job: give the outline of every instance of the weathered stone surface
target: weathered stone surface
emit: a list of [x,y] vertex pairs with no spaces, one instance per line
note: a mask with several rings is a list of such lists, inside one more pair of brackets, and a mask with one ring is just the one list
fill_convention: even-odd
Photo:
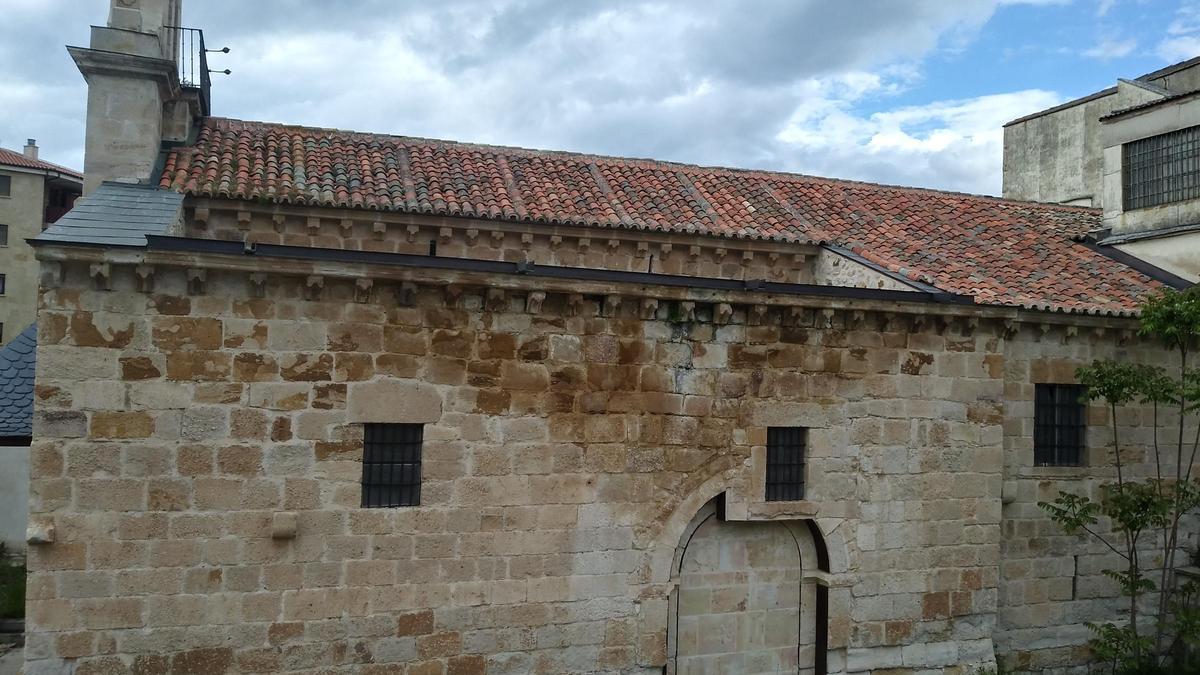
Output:
[[437,388],[417,381],[388,378],[362,383],[352,383],[348,385],[346,409],[346,419],[350,422],[384,422],[403,421],[407,423],[432,423],[440,419],[442,414],[442,397]]

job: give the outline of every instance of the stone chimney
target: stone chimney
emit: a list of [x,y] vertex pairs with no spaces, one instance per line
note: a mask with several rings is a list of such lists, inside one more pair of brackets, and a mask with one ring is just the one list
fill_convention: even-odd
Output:
[[84,193],[89,194],[103,182],[149,183],[154,181],[164,140],[186,140],[201,112],[196,98],[181,89],[178,70],[178,43],[174,27],[180,24],[182,0],[111,0],[108,26],[92,26],[90,48],[67,47],[88,84],[88,96],[84,167]]
[[27,139],[27,144],[24,146],[23,153],[25,157],[34,160],[38,160],[39,149],[36,143],[36,139]]

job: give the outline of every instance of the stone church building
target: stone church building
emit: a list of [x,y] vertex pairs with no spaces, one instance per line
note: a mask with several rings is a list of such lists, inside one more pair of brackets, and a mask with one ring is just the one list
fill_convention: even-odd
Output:
[[[1112,561],[1045,519],[1035,503],[1065,489],[1093,494],[1111,477],[1106,409],[1079,404],[1074,369],[1100,357],[1166,363],[1163,351],[1135,336],[1139,300],[1181,279],[1088,242],[1098,210],[810,177],[240,121],[210,116],[207,79],[189,80],[177,0],[114,0],[108,27],[93,27],[91,48],[70,48],[89,85],[85,199],[33,242],[42,265],[32,460],[26,674],[263,673],[446,675],[525,673],[971,673],[1000,659],[1011,669],[1068,673],[1088,660],[1086,622],[1120,615],[1116,587],[1098,572]],[[1124,432],[1149,448],[1148,426]]]

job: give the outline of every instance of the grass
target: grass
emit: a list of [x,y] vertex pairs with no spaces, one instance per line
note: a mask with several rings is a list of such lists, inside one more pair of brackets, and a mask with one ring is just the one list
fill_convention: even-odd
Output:
[[11,558],[4,546],[0,543],[0,619],[24,619],[26,572],[24,565],[18,563]]

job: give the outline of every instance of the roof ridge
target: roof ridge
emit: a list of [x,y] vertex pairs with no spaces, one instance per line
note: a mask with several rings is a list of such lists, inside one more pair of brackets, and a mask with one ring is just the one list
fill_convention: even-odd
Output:
[[[26,156],[23,152],[14,150],[8,148],[0,147],[0,164],[24,168],[39,169],[47,171],[55,171],[65,173],[71,176],[82,180],[83,174],[67,167],[40,159],[34,159]],[[12,154],[16,161],[9,162],[4,160],[4,153]]]
[[[857,186],[983,200],[1005,204],[1061,210],[1076,213],[1099,213],[1100,209],[1089,207],[1023,200],[927,187],[899,185],[767,169],[751,169],[718,165],[707,165],[658,159],[558,150],[531,148],[384,133],[371,132],[283,123],[243,120],[225,117],[207,117],[205,123],[213,122],[218,129],[234,130],[233,124],[241,125],[245,128],[286,129],[307,132],[319,132],[344,136],[399,140],[445,147],[452,147],[497,153],[501,151],[525,156],[567,158],[576,159],[585,163],[590,161],[611,162],[639,168],[660,168],[664,170],[699,172],[710,174],[733,175],[755,178],[773,178],[819,182],[835,185]],[[191,150],[190,146],[178,150]]]

